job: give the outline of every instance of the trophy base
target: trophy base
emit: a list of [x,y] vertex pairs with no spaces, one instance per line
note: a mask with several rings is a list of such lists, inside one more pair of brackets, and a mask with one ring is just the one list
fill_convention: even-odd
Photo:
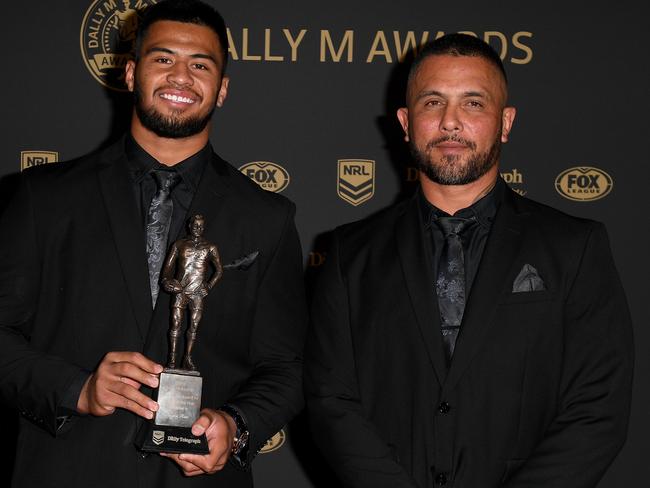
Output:
[[205,435],[197,437],[191,433],[191,427],[199,415],[201,399],[202,379],[198,371],[192,371],[173,369],[165,369],[159,376],[159,387],[156,392],[156,399],[159,405],[159,409],[156,413],[153,420],[146,423],[138,433],[136,444],[141,451],[148,452],[186,453],[197,454],[205,454],[210,453]]
[[208,443],[205,435],[195,436],[191,433],[191,428],[171,426],[163,426],[148,422],[141,429],[138,435],[138,439],[136,443],[141,451],[157,453],[180,453],[199,454],[203,455],[209,453]]

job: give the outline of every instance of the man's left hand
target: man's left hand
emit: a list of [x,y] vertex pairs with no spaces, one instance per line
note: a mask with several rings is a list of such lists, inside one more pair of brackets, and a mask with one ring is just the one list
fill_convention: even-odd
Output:
[[230,455],[236,430],[236,425],[233,419],[226,413],[206,408],[202,410],[200,415],[192,427],[192,435],[199,436],[205,433],[210,453],[206,455],[188,454],[177,454],[161,453],[162,456],[170,458],[178,464],[186,476],[195,476],[203,474],[212,474],[222,469],[226,463]]

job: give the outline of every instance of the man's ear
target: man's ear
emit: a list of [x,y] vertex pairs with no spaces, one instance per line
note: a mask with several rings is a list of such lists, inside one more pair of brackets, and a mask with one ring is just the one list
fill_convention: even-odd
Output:
[[516,114],[516,109],[513,107],[505,107],[502,112],[502,127],[501,142],[505,143],[508,142],[508,137],[513,125]]
[[409,139],[409,135],[408,130],[409,126],[408,117],[408,108],[402,107],[397,110],[397,117],[402,127],[405,134],[404,138],[408,143]]
[[134,60],[130,60],[126,62],[125,71],[125,82],[129,91],[132,92],[134,91],[134,76],[135,68],[136,64]]
[[220,108],[223,106],[227,97],[229,82],[229,77],[224,76],[221,81],[221,85],[219,91],[216,102],[216,106]]

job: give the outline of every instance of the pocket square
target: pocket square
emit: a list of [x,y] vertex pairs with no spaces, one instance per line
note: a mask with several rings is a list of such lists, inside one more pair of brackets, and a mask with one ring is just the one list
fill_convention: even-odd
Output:
[[223,266],[224,270],[225,269],[247,270],[253,263],[257,258],[259,254],[259,251],[254,251],[254,252],[234,260],[230,263]]
[[534,267],[525,263],[520,272],[514,281],[512,291],[514,293],[546,290],[544,282]]

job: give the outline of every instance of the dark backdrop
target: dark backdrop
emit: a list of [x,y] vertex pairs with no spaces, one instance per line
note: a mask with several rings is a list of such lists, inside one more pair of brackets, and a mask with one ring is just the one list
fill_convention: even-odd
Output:
[[[575,215],[603,220],[609,229],[612,246],[634,318],[637,350],[634,401],[628,442],[600,486],[606,488],[644,484],[648,474],[645,443],[650,435],[648,407],[650,377],[647,290],[649,236],[647,212],[648,170],[648,47],[643,2],[610,2],[484,1],[444,2],[439,0],[395,2],[390,0],[327,2],[210,0],[225,16],[231,37],[230,91],[226,106],[217,112],[212,140],[218,153],[238,167],[254,162],[274,163],[246,166],[252,176],[296,201],[308,277],[326,259],[321,237],[338,224],[360,219],[392,203],[413,186],[413,174],[394,113],[403,98],[404,45],[449,32],[468,31],[488,40],[501,53],[510,78],[511,103],[519,109],[510,141],[504,148],[502,171],[507,181],[521,193]],[[119,86],[119,70],[109,68],[123,63],[134,26],[124,7],[145,7],[154,0],[62,0],[5,2],[0,42],[3,47],[2,143],[0,147],[0,206],[10,196],[14,176],[25,166],[70,159],[109,143],[125,129],[130,111],[130,97],[105,85]],[[281,432],[255,462],[257,487],[291,487],[330,486],[300,418]],[[10,445],[16,422],[12,411],[3,411],[4,441]],[[0,484],[10,477],[12,460],[4,456],[0,468]],[[340,182],[349,192],[350,185],[363,188],[339,195]],[[339,164],[348,171],[339,183]],[[101,68],[93,75],[91,60]]]

